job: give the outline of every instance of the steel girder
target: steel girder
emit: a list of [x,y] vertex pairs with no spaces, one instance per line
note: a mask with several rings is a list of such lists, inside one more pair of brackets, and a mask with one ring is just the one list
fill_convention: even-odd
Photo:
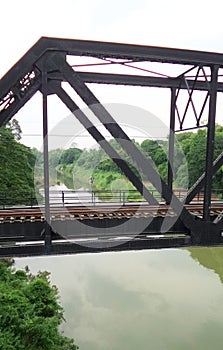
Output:
[[[207,91],[207,84],[199,80],[193,88],[193,80],[187,80],[187,85],[178,78],[167,78],[131,75],[101,73],[77,72],[80,79],[87,83],[103,84],[150,87],[169,88],[174,88],[183,90],[187,90],[188,88],[201,91]],[[30,82],[30,84],[24,85],[20,83],[20,77],[10,89],[6,89],[7,93],[3,96],[4,87],[6,83],[4,77],[0,82],[0,92],[1,96],[0,103],[0,126],[5,125],[23,106],[41,87],[41,79],[38,74]],[[48,80],[59,81],[64,81],[63,75],[59,72],[48,72]],[[218,83],[218,91],[223,93],[223,83]],[[26,73],[24,77],[26,77]]]
[[65,80],[69,82],[69,83],[99,120],[106,128],[115,139],[119,142],[121,146],[131,158],[134,163],[140,168],[143,173],[158,191],[161,195],[171,206],[174,211],[180,218],[186,227],[190,232],[194,240],[201,241],[209,239],[210,232],[213,238],[216,234],[215,240],[220,240],[218,225],[211,222],[204,221],[199,218],[195,221],[193,216],[186,210],[183,204],[174,194],[172,190],[162,179],[153,167],[152,163],[147,159],[133,143],[100,102],[85,84],[84,82],[79,79],[78,75],[68,64],[63,57],[58,54],[53,57],[53,62],[64,76]]
[[[89,56],[98,58],[109,59],[113,58],[118,59],[124,58],[138,62],[144,61],[155,62],[162,62],[180,64],[194,65],[199,67],[208,66],[215,64],[223,68],[223,54],[197,51],[147,46],[100,42],[52,38],[42,37],[37,42],[0,80],[0,107],[1,113],[11,105],[16,104],[17,100],[21,100],[21,92],[24,93],[27,86],[27,82],[34,81],[39,73],[39,70],[35,68],[38,61],[47,53],[62,52],[66,55],[83,56]],[[80,76],[85,82],[142,86],[150,86],[168,88],[178,88],[182,89],[193,88],[195,90],[209,90],[205,81],[199,80],[193,87],[193,80],[187,79],[187,82],[182,81],[182,76],[165,78],[150,76],[141,76],[116,74],[94,73],[79,72]],[[59,78],[54,69],[49,69],[48,73],[55,77]],[[218,91],[223,91],[223,84],[218,82]],[[19,102],[14,111],[15,114],[21,105]]]
[[[103,84],[119,85],[134,86],[151,87],[162,88],[174,88],[183,90],[187,90],[188,88],[201,91],[207,91],[208,87],[205,81],[197,81],[195,85],[193,80],[187,79],[186,84],[181,77],[166,78],[162,77],[148,76],[132,75],[124,74],[87,72],[77,72],[80,79],[86,83]],[[53,72],[49,74],[49,79],[63,81],[65,81],[63,75],[59,72]],[[218,83],[218,91],[223,93],[223,83]]]
[[[223,83],[219,82],[216,72],[214,85],[212,84],[213,74],[211,81],[204,71],[204,67],[210,67],[213,73],[213,67],[223,68],[223,54],[197,51],[133,45],[99,42],[51,38],[43,37],[24,55],[0,81],[0,126],[5,124],[32,96],[39,89],[46,98],[47,93],[53,93],[48,89],[51,81],[68,81],[78,93],[88,106],[98,103],[99,109],[93,107],[93,111],[98,118],[106,127],[114,137],[119,139],[122,146],[143,171],[144,174],[149,175],[150,180],[168,202],[172,200],[171,205],[175,212],[179,214],[186,227],[193,233],[204,230],[204,236],[208,236],[208,229],[212,233],[219,233],[219,227],[210,222],[208,212],[209,208],[211,179],[214,171],[221,165],[221,161],[216,161],[212,170],[208,172],[208,167],[212,167],[213,150],[212,146],[210,153],[207,148],[206,176],[190,191],[187,200],[193,196],[206,178],[206,189],[205,220],[195,219],[185,210],[182,204],[173,194],[171,188],[171,174],[167,185],[154,170],[151,163],[136,149],[127,136],[84,83],[121,84],[139,86],[149,86],[170,88],[176,92],[172,105],[172,116],[175,107],[182,128],[189,104],[194,108],[192,95],[195,90],[208,91],[200,115],[195,114],[198,125],[204,108],[209,98],[209,117],[209,146],[214,143],[214,118],[216,103],[216,94],[223,91]],[[152,61],[194,66],[188,70],[198,69],[196,76],[192,79],[186,76],[187,71],[179,76],[173,77],[162,77],[84,72],[75,72],[65,61],[65,55],[88,56],[107,60],[118,59],[124,59],[133,62]],[[182,118],[180,119],[176,103],[179,91],[183,89],[188,90],[188,103]],[[47,70],[44,74],[39,62],[47,62]],[[129,174],[129,169],[121,162],[119,166]],[[44,80],[48,86],[42,87],[43,74],[48,78]],[[203,79],[199,78],[200,69],[203,73]],[[143,184],[137,183],[138,189],[142,188]],[[138,182],[130,175],[131,181]],[[198,240],[202,241],[202,234]],[[63,94],[61,89],[58,94]],[[97,129],[92,133],[98,133]],[[175,145],[172,140],[172,147]]]
[[[35,82],[40,72],[37,63],[46,53],[62,52],[66,55],[83,56],[88,56],[105,59],[119,59],[123,58],[140,62],[144,61],[155,62],[163,62],[180,64],[194,65],[200,67],[216,64],[222,67],[223,58],[223,54],[188,50],[164,48],[151,46],[143,46],[123,44],[88,41],[64,39],[50,38],[43,37],[12,67],[0,81],[0,104],[1,116],[0,125],[7,121],[3,115],[5,110],[8,118],[12,117],[22,106],[22,101],[27,102],[23,96],[27,95],[27,100],[29,95],[28,93],[30,84]],[[208,87],[205,81],[201,79],[195,82],[190,79],[184,80],[182,76],[165,78],[161,77],[132,75],[79,72],[80,77],[86,82],[112,84],[120,84],[136,86],[148,86],[168,88],[187,89],[189,88],[195,90],[208,91]],[[48,70],[48,74],[53,79],[61,79],[61,75],[52,68]],[[218,82],[217,91],[223,91],[223,83]],[[7,110],[10,106],[11,111],[10,116]],[[29,91],[35,90],[35,88]]]
[[[95,242],[93,241],[88,243],[88,246],[85,245],[85,241],[71,242],[66,241],[60,242],[54,242],[51,251],[51,255],[73,254],[90,253],[113,252],[132,251],[150,249],[178,248],[191,247],[193,244],[189,238],[190,237],[167,237],[163,238],[161,237],[158,239],[139,238],[129,240],[125,238],[119,239],[119,243],[116,245],[111,245],[111,240],[107,240],[107,241],[103,238],[97,241],[97,246],[95,249]],[[0,247],[0,257],[15,257],[40,256],[46,254],[44,245],[40,243],[36,244],[20,245],[8,245]],[[105,247],[106,242],[107,246]]]
[[215,64],[223,68],[223,54],[217,53],[189,50],[148,46],[125,44],[79,40],[41,37],[32,47],[10,70],[2,79],[0,90],[3,95],[7,93],[8,87],[13,86],[16,82],[18,77],[20,79],[26,75],[27,71],[30,71],[35,64],[37,60],[47,52],[63,52],[67,55],[85,56],[122,59],[126,59],[138,61],[142,61],[163,62],[187,65],[208,66]]

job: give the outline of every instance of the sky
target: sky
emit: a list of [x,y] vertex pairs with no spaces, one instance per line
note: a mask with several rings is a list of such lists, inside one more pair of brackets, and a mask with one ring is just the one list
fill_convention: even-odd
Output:
[[[172,0],[168,1],[162,0],[151,1],[147,0],[114,0],[109,2],[101,0],[65,0],[61,1],[41,0],[37,2],[25,0],[13,0],[1,3],[1,18],[0,27],[2,33],[0,51],[0,76],[4,75],[17,60],[42,36],[128,43],[191,49],[219,52],[223,52],[223,33],[222,18],[223,2],[214,0],[207,6],[204,1],[196,0],[178,1]],[[163,109],[169,109],[169,93],[162,90],[159,97],[155,98],[152,91],[150,99],[141,88],[133,88],[94,86],[93,91],[99,94],[103,103],[131,103],[135,106],[146,109],[168,124],[168,120]],[[23,141],[26,145],[39,147],[41,143],[41,137],[31,136],[35,134],[40,135],[42,129],[41,114],[42,108],[40,94],[36,94],[31,101],[20,110],[16,116],[20,123],[24,134]],[[68,113],[65,107],[53,97],[49,97],[49,129],[55,128]],[[87,141],[83,138],[83,146]]]

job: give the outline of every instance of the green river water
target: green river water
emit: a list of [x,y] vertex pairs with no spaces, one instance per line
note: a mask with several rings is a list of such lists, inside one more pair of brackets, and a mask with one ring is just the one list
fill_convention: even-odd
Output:
[[223,348],[223,248],[194,248],[190,249],[151,250],[135,252],[92,254],[66,256],[16,259],[16,267],[21,268],[28,265],[33,273],[39,270],[47,270],[51,272],[52,283],[58,286],[65,311],[66,322],[61,328],[67,336],[74,337],[81,350],[189,350],[219,350]]

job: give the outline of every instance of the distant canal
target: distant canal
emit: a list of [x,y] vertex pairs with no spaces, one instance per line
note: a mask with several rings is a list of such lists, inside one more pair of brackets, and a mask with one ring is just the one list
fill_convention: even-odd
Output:
[[62,329],[67,336],[74,337],[81,350],[211,350],[222,350],[223,339],[223,248],[195,248],[188,250],[173,249],[167,250],[152,250],[135,252],[92,254],[68,256],[16,259],[16,267],[21,268],[28,265],[33,273],[39,270],[47,270],[51,272],[51,282],[59,287],[61,302],[65,309],[66,322]]

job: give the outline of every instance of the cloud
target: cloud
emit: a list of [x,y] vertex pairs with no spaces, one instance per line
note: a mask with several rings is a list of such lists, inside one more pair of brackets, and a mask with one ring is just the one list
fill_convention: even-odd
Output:
[[[69,336],[74,336],[81,349],[103,350],[122,349],[127,348],[131,350],[136,348],[147,349],[149,343],[152,348],[157,350],[178,348],[185,350],[189,348],[199,349],[209,349],[210,341],[201,342],[207,332],[211,340],[216,334],[216,339],[222,338],[219,327],[222,323],[223,308],[220,302],[222,298],[222,287],[217,277],[213,272],[202,267],[192,259],[186,250],[173,250],[168,250],[116,253],[92,254],[31,259],[20,259],[16,261],[19,266],[28,264],[33,272],[39,269],[52,271],[52,282],[59,286],[63,306],[65,306],[67,323],[63,326],[65,333]],[[214,348],[220,350],[220,342]]]

